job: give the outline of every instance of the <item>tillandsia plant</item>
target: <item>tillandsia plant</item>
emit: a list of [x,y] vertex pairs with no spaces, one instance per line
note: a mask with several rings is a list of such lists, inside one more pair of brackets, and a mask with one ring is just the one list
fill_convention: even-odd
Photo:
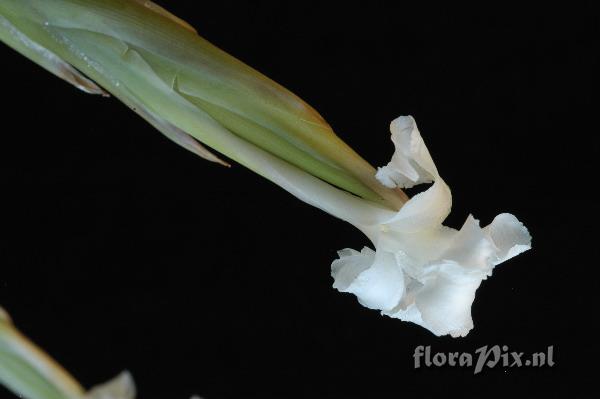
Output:
[[[355,295],[363,306],[380,310],[384,315],[416,323],[439,335],[465,336],[472,328],[471,307],[477,289],[496,265],[530,248],[530,236],[526,228],[511,214],[501,214],[484,228],[470,215],[459,231],[442,225],[451,208],[451,191],[441,178],[412,117],[399,117],[391,123],[391,137],[396,149],[389,164],[376,170],[340,139],[317,112],[289,91],[202,39],[191,26],[150,1],[131,0],[0,0],[0,38],[7,44],[53,73],[89,93],[114,95],[175,142],[208,160],[227,165],[221,157],[210,152],[204,145],[263,176],[303,201],[356,226],[373,243],[374,249],[342,250],[331,266],[335,289]],[[422,183],[433,183],[427,190],[410,198],[401,190]]]
[[96,386],[87,391],[60,365],[16,329],[7,313],[0,306],[0,382],[16,394],[27,399],[135,399],[136,389],[131,375],[126,371],[107,383]]

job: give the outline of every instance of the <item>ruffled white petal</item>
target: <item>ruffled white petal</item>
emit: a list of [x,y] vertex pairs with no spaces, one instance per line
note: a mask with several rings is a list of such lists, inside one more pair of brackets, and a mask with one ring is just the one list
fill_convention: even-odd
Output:
[[334,287],[341,291],[355,294],[363,306],[374,309],[390,310],[395,307],[402,297],[404,289],[403,272],[397,263],[392,253],[381,251],[376,253],[365,247],[361,253],[350,250],[339,251],[340,258],[335,261],[332,266],[332,272],[335,280]]
[[432,273],[430,279],[426,281],[411,304],[405,309],[400,308],[393,312],[383,313],[389,316],[416,323],[428,329],[438,336],[450,334],[454,337],[466,335],[473,327],[473,322],[471,316],[471,305],[474,299],[476,290],[480,284],[481,280],[476,278],[472,278],[459,272],[455,273],[446,271],[442,267],[436,273]]
[[525,226],[512,214],[504,213],[497,216],[491,224],[485,228],[486,232],[493,241],[498,249],[498,257],[496,264],[509,259],[531,248],[531,237]]
[[366,248],[359,252],[347,249],[339,252],[340,257],[331,264],[335,288],[343,292],[353,293],[364,306],[381,310],[383,314],[421,325],[437,335],[465,336],[472,328],[471,307],[480,283],[491,274],[494,266],[530,248],[531,238],[526,228],[511,214],[500,214],[486,228],[481,228],[478,221],[470,215],[459,231],[442,225],[451,208],[451,192],[439,175],[412,117],[400,117],[391,123],[392,137],[396,150],[389,164],[377,171],[377,178],[387,187],[410,187],[415,184],[434,182],[429,189],[413,197],[391,218],[382,222],[377,234],[371,237],[377,251]]

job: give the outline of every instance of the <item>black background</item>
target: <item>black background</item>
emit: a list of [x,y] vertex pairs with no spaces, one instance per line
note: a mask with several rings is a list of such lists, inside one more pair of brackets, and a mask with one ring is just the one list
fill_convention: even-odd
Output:
[[[353,5],[300,2],[163,1],[163,5],[195,26],[201,35],[295,92],[321,112],[340,136],[374,165],[385,165],[393,151],[387,124],[398,115],[413,114],[443,177],[453,190],[454,206],[447,224],[458,228],[470,212],[487,225],[498,212],[513,212],[530,228],[534,249],[500,266],[479,290],[472,310],[476,328],[464,339],[438,338],[422,328],[382,316],[359,305],[354,297],[331,288],[330,265],[338,249],[369,244],[356,229],[304,204],[240,166],[227,169],[200,159],[171,143],[116,100],[83,94],[5,47],[0,48],[2,71],[2,145],[0,149],[0,232],[0,303],[11,313],[17,326],[88,386],[110,379],[124,368],[132,371],[142,399],[187,398],[194,393],[209,398],[275,397],[471,397],[511,395],[517,397],[587,397],[598,362],[598,269],[596,166],[598,154],[597,91],[591,84],[598,70],[599,13],[590,6],[526,9],[521,5],[413,9],[405,4],[373,1]],[[474,352],[478,347],[498,344],[531,354],[554,344],[556,365],[551,368],[490,368],[475,377],[469,368],[413,368],[413,351],[417,345],[431,345],[433,351]]]

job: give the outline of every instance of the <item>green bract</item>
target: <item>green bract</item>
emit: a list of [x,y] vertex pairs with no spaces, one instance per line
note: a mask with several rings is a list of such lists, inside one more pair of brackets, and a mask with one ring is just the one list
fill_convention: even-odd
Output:
[[84,390],[64,369],[33,344],[17,330],[13,326],[7,314],[0,307],[0,381],[14,392],[28,399],[80,399],[84,394]]
[[[264,152],[283,160],[320,179],[363,198],[382,203],[387,207],[397,209],[407,200],[402,191],[385,188],[374,179],[375,170],[339,138],[317,112],[292,93],[253,69],[215,47],[202,38],[187,24],[151,2],[138,0],[3,0],[0,4],[0,38],[13,48],[60,76],[88,92],[102,93],[100,86],[124,102],[174,141],[209,160],[224,163],[197,142],[202,143],[272,180],[269,174],[254,160]],[[240,139],[256,148],[241,149]],[[98,86],[78,72],[92,79]]]
[[86,392],[82,386],[60,365],[15,328],[5,311],[0,306],[0,382],[21,398],[32,399],[134,399],[136,392],[135,385],[131,376],[126,370],[108,382],[95,386]]

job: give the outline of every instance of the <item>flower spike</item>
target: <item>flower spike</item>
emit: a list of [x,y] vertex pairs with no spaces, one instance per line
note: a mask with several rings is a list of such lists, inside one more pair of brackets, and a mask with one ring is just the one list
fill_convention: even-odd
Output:
[[[202,39],[190,25],[151,1],[128,0],[3,0],[0,4],[0,39],[35,62],[86,92],[98,94],[109,93],[123,102],[173,141],[205,159],[228,166],[220,155],[243,165],[280,186],[301,200],[354,225],[370,239],[375,249],[341,250],[331,269],[335,289],[356,295],[360,303],[385,315],[416,323],[439,335],[464,336],[474,327],[470,310],[477,289],[496,265],[530,248],[531,238],[527,230],[512,214],[500,214],[488,226],[481,228],[477,220],[470,215],[459,231],[442,225],[451,210],[452,199],[450,190],[440,175],[412,117],[399,117],[391,123],[391,134],[396,150],[389,164],[376,170],[339,138],[318,112],[288,90]],[[432,182],[431,187],[409,199],[401,189]]]

